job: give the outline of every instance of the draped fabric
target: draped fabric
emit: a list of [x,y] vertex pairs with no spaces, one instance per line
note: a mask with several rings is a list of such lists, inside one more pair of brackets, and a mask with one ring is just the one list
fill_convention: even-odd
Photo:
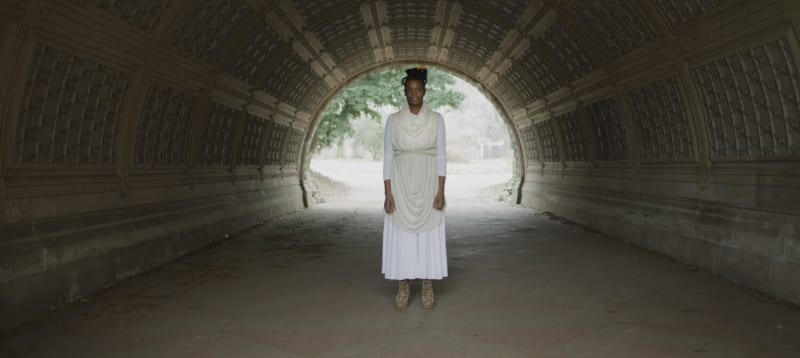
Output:
[[387,215],[384,222],[383,235],[382,272],[386,279],[394,280],[411,279],[441,279],[448,275],[446,244],[445,220],[432,229],[421,233],[409,233],[392,224],[390,219]]
[[438,178],[436,164],[436,154],[437,134],[441,115],[431,111],[424,104],[417,115],[412,114],[406,104],[398,113],[394,114],[392,120],[387,125],[392,125],[391,140],[393,148],[393,157],[391,171],[391,188],[395,203],[396,209],[391,217],[393,224],[408,232],[416,233],[429,230],[441,222],[443,213],[433,208],[433,201],[438,188]]
[[406,106],[387,120],[384,142],[384,179],[390,179],[395,203],[395,213],[385,215],[383,234],[382,272],[387,279],[395,280],[412,279],[441,279],[448,275],[444,211],[433,210],[433,202],[438,186],[438,176],[446,176],[445,130],[443,117],[424,106],[417,115],[412,114]]

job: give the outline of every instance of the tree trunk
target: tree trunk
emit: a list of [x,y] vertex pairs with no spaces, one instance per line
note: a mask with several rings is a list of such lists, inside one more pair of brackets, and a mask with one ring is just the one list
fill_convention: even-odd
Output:
[[336,159],[343,159],[344,157],[344,140],[340,140],[337,144],[337,146]]

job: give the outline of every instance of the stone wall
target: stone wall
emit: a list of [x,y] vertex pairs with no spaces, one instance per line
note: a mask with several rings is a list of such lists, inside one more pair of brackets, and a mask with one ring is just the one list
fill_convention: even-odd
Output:
[[[310,114],[295,107],[304,94],[287,85],[291,78],[272,83],[278,63],[299,71],[312,71],[300,59],[281,55],[293,52],[291,43],[269,29],[246,1],[7,1],[0,4],[0,114],[0,145],[0,331],[231,235],[271,217],[304,207],[300,162]],[[245,42],[255,32],[255,42]]]
[[[619,25],[630,27],[625,45],[656,36],[662,38],[659,48],[633,50],[617,46],[614,37],[624,36],[599,30],[594,36],[601,46],[618,55],[603,78],[575,83],[572,95],[555,93],[551,99],[533,105],[516,119],[524,147],[526,169],[521,197],[523,204],[551,212],[595,229],[785,300],[800,302],[800,205],[800,74],[797,30],[793,21],[798,9],[789,4],[741,1],[713,2],[661,1],[653,3],[651,13],[664,15],[664,22],[652,21],[646,25],[633,20]],[[609,13],[581,13],[575,16],[599,21],[598,30],[609,25]],[[556,18],[551,32],[561,26]]]
[[[579,174],[569,170],[529,172],[523,187],[522,202],[526,205],[550,212],[627,242],[665,255],[679,262],[693,266],[784,300],[800,304],[800,283],[797,279],[800,268],[800,216],[785,198],[800,197],[800,190],[795,183],[790,186],[779,184],[762,186],[723,182],[730,175],[722,170],[711,174],[713,180],[702,191],[692,179],[691,169],[687,168],[682,179],[661,170],[643,169],[625,176],[609,175],[601,169],[583,171]],[[780,170],[774,177],[762,171],[755,177],[787,183]],[[796,166],[785,170],[800,175]],[[695,196],[686,195],[693,190],[697,192]]]
[[11,200],[6,206],[53,205],[59,209],[89,207],[111,201],[120,202],[119,207],[33,220],[20,220],[16,223],[0,226],[0,330],[6,329],[114,284],[118,281],[146,271],[166,262],[225,238],[276,215],[302,208],[302,195],[296,175],[278,175],[261,181],[199,185],[192,194],[186,189],[155,188],[135,191],[128,198],[120,199],[117,194],[83,194],[66,196],[55,200],[51,197],[34,200]]

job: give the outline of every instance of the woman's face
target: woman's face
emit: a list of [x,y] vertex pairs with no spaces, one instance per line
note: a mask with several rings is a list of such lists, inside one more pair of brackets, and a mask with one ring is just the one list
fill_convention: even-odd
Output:
[[405,95],[407,99],[409,106],[420,106],[423,102],[423,98],[425,94],[425,88],[423,82],[419,80],[415,79],[408,79],[405,84]]

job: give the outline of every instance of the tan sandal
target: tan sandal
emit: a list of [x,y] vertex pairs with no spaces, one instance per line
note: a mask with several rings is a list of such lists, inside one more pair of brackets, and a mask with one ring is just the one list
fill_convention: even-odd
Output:
[[408,307],[410,295],[410,288],[408,280],[402,280],[399,282],[397,294],[395,300],[395,307],[400,310],[406,309]]
[[428,309],[433,308],[435,303],[432,282],[431,280],[422,280],[422,307]]

